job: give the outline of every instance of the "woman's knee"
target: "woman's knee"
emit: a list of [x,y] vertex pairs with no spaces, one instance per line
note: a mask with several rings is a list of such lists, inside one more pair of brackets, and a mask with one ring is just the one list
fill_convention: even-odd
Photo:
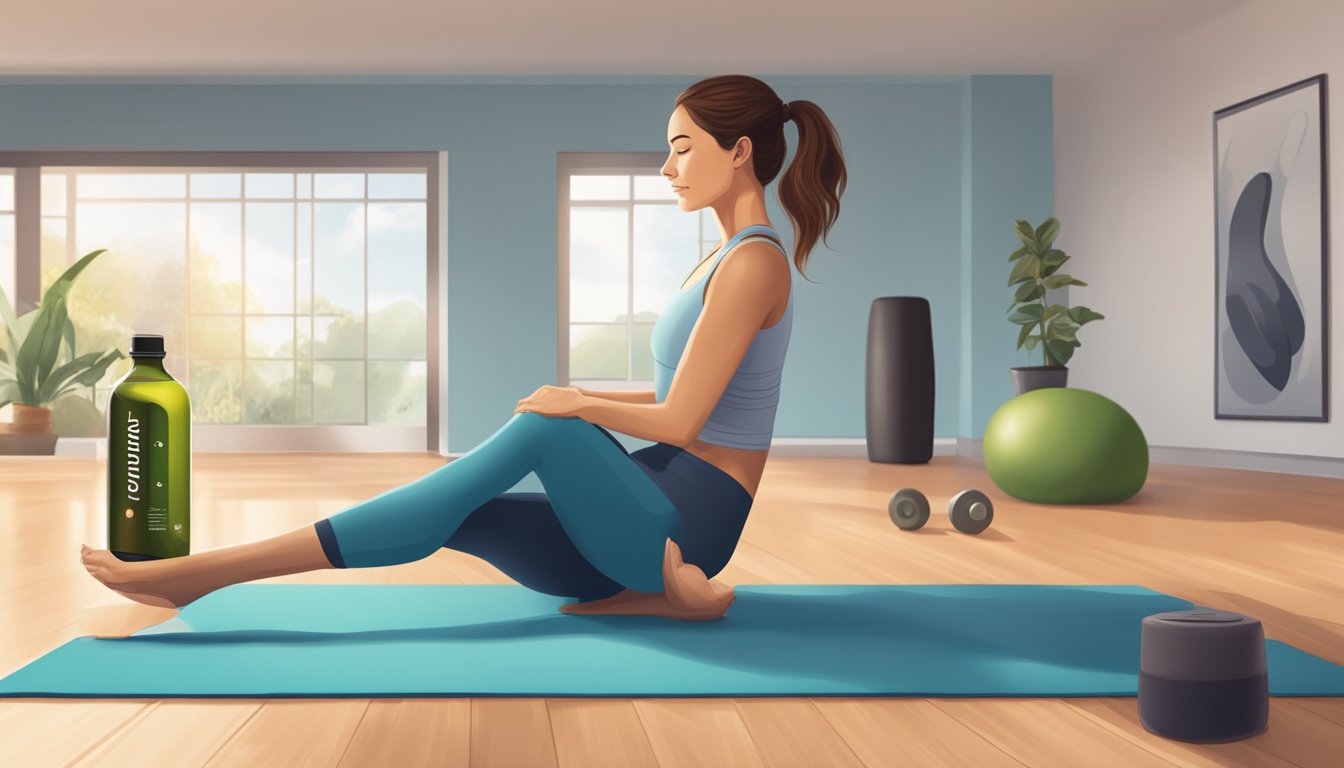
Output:
[[551,432],[575,429],[578,425],[587,424],[580,417],[560,417],[546,415],[530,411],[515,414],[508,425],[522,429]]
[[529,440],[547,443],[556,439],[572,438],[582,429],[593,429],[592,425],[578,417],[558,417],[529,412],[524,412],[515,415],[506,426],[509,430],[518,430]]

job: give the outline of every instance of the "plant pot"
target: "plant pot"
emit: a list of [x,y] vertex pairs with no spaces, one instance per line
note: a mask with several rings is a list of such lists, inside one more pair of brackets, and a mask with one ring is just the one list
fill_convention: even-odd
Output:
[[0,423],[0,455],[54,455],[58,436],[51,431],[51,409],[14,403],[13,421],[9,423]]
[[54,433],[26,433],[0,432],[0,455],[54,455],[58,436]]
[[51,409],[46,407],[40,407],[17,403],[13,403],[13,423],[0,423],[0,432],[29,433],[51,432]]
[[1011,368],[1011,375],[1015,393],[1019,395],[1034,389],[1049,387],[1066,387],[1068,369],[1064,366],[1026,366]]

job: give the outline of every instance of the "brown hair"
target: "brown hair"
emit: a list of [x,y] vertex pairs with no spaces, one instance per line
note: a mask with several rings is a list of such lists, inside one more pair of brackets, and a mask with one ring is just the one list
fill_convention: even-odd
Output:
[[779,175],[786,153],[784,122],[788,119],[795,121],[799,137],[797,152],[778,185],[778,198],[794,226],[796,236],[794,260],[801,274],[809,254],[820,236],[823,240],[838,216],[840,199],[846,184],[847,174],[838,136],[832,123],[818,105],[811,101],[797,100],[784,103],[769,86],[759,79],[743,75],[725,75],[705,79],[685,89],[676,99],[676,106],[684,106],[691,119],[714,138],[723,149],[731,149],[743,135],[751,139],[754,174],[763,187]]

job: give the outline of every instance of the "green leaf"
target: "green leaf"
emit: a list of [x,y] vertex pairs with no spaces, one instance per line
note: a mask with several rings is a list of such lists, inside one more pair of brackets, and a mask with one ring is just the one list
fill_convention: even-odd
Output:
[[1103,315],[1099,314],[1084,306],[1079,305],[1071,308],[1069,312],[1070,317],[1080,326],[1088,322],[1095,320],[1104,319]]
[[13,309],[4,290],[0,287],[0,318],[4,323],[7,337],[10,348],[16,357],[21,338],[17,337],[18,326]]
[[1035,234],[1030,224],[1025,220],[1018,219],[1015,223],[1015,231],[1022,243],[1028,247],[1030,253],[1036,253],[1036,241]]
[[1011,271],[1007,284],[1010,286],[1025,280],[1036,280],[1039,261],[1038,257],[1029,254],[1016,262]]
[[1068,363],[1076,346],[1067,343],[1054,340],[1047,340],[1045,343],[1046,350],[1051,358],[1060,365],[1064,365]]
[[1048,321],[1068,311],[1064,305],[1058,304],[1053,304],[1044,310],[1043,319]]
[[1016,349],[1021,349],[1026,341],[1033,327],[1032,325],[1023,325],[1020,331],[1017,342]]
[[[83,387],[92,386],[103,378],[108,367],[117,360],[126,357],[116,348],[107,351],[86,370],[80,372],[56,389],[43,403],[53,402],[67,392]],[[97,353],[89,353],[90,356]],[[85,355],[81,359],[89,356]]]
[[1038,304],[1030,304],[1019,308],[1009,315],[1008,321],[1016,324],[1031,323],[1040,323],[1042,315],[1042,307]]
[[1030,301],[1044,296],[1045,290],[1039,282],[1034,282],[1023,283],[1016,291],[1014,297],[1014,303],[1018,303]]
[[70,357],[73,358],[76,354],[76,329],[74,323],[70,322],[65,325],[63,332],[63,337],[66,342]]
[[[43,403],[50,402],[55,399],[55,393],[72,379],[80,375],[99,362],[100,352],[91,352],[80,356],[66,363],[52,372],[43,383],[39,391],[39,400]],[[113,361],[120,355],[120,351],[115,349],[105,353],[113,355]]]
[[1077,328],[1078,326],[1073,320],[1071,316],[1065,311],[1055,316],[1052,325],[1055,325],[1066,328]]
[[1056,274],[1044,279],[1045,287],[1052,290],[1069,285],[1087,286],[1086,282],[1077,279],[1067,274]]
[[1052,216],[1044,221],[1036,230],[1034,234],[1036,240],[1042,249],[1049,249],[1050,245],[1058,234],[1060,230],[1060,223]]
[[1032,335],[1027,338],[1026,342],[1026,346],[1029,351],[1034,351],[1036,347],[1040,341],[1040,337],[1037,335]]
[[16,366],[20,386],[29,388],[32,395],[36,395],[39,387],[46,379],[55,363],[60,344],[65,335],[65,326],[68,321],[65,303],[67,294],[75,278],[96,257],[107,250],[101,249],[87,254],[65,271],[48,289],[38,309],[38,314],[18,352]]
[[1024,246],[1015,251],[1010,255],[1009,260],[1011,262],[1028,254],[1031,252],[1029,248]]
[[1044,264],[1057,267],[1067,261],[1070,257],[1063,251],[1056,249],[1048,249],[1040,258]]

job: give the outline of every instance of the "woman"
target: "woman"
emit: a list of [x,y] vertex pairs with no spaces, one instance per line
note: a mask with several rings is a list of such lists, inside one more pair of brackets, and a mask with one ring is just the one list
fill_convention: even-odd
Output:
[[[661,169],[686,212],[710,207],[722,232],[721,244],[693,270],[652,330],[656,390],[622,393],[544,386],[518,402],[514,417],[482,444],[431,473],[331,516],[270,539],[164,560],[123,562],[106,551],[82,547],[82,561],[93,576],[131,600],[175,608],[232,583],[324,568],[375,567],[419,560],[443,546],[482,557],[520,583],[541,592],[579,598],[561,609],[570,614],[645,614],[692,620],[720,618],[735,598],[731,588],[711,579],[725,566],[740,536],[767,457],[792,317],[791,271],[786,252],[766,215],[764,189],[780,172],[786,153],[784,123],[796,122],[800,145],[780,184],[780,202],[795,225],[797,246],[792,259],[801,272],[813,244],[834,224],[847,178],[834,125],[810,100],[785,103],[761,80],[732,74],[700,81],[680,94],[668,123],[669,157]],[[629,454],[607,429],[656,442]],[[534,471],[546,493],[504,493]]]

